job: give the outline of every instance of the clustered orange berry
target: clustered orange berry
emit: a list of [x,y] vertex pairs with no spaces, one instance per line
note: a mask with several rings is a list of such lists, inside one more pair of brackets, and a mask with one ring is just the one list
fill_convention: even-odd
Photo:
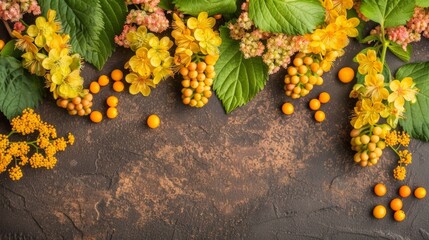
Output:
[[[390,208],[394,211],[393,217],[395,221],[400,222],[404,221],[406,217],[406,213],[403,209],[403,200],[400,198],[393,198],[389,204]],[[378,219],[384,218],[387,212],[386,208],[382,205],[376,205],[373,209],[373,216]],[[386,185],[379,183],[374,186],[374,194],[380,197],[385,195],[387,191]],[[400,197],[405,198],[411,195],[411,188],[405,185],[404,185],[399,188],[398,193]],[[426,194],[426,190],[422,187],[415,188],[414,194],[416,198],[420,199],[424,198]]]
[[319,94],[318,98],[311,99],[309,103],[309,108],[312,110],[316,111],[314,115],[315,120],[318,122],[322,122],[325,120],[326,116],[324,111],[320,110],[322,104],[328,103],[330,101],[330,97],[329,93],[325,92],[323,92]]

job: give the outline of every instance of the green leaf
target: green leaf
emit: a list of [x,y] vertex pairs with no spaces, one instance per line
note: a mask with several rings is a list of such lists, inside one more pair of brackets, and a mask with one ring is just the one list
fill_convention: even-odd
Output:
[[400,124],[403,128],[406,131],[414,138],[421,139],[419,140],[429,141],[429,113],[428,115],[429,107],[429,61],[424,63],[417,63],[409,64],[405,65],[398,70],[396,74],[396,79],[401,80],[406,77],[411,77],[416,84],[420,91],[416,96],[417,102],[413,104],[409,102],[405,102],[405,111],[404,118],[399,121]]
[[22,66],[21,62],[15,58],[8,56],[0,56],[0,110],[9,120],[18,115],[26,108],[36,108],[43,98],[43,80],[38,77],[27,72]]
[[404,50],[401,45],[398,44],[394,42],[390,42],[388,49],[396,56],[400,59],[405,62],[409,62],[411,57],[412,50],[412,46],[409,44],[407,46],[407,50]]
[[264,31],[268,32],[283,33],[291,35],[302,35],[313,31],[316,27],[324,22],[325,14],[325,10],[319,0],[251,0],[249,8],[249,16],[254,22],[256,26]]
[[[69,34],[71,38],[71,43],[73,51],[79,53],[87,61],[99,67],[101,57],[97,57],[97,54],[106,55],[107,51],[100,49],[101,46],[100,41],[104,41],[100,35],[102,31],[104,31],[103,13],[99,0],[60,0],[62,1],[54,0],[40,0],[39,3],[45,16],[49,9],[53,9],[57,11],[57,19],[61,22],[64,32]],[[116,16],[108,16],[114,18]]]
[[360,8],[361,12],[368,18],[378,23],[384,27],[393,27],[406,24],[406,23],[412,16],[414,12],[415,0],[362,0]]
[[220,47],[220,57],[215,67],[218,74],[214,84],[214,89],[217,95],[221,100],[226,112],[229,113],[238,107],[242,106],[251,100],[257,93],[263,89],[268,79],[268,67],[263,62],[261,57],[245,59],[239,47],[239,42],[230,38],[228,28],[224,26],[220,28],[220,32],[223,43]]
[[230,13],[234,13],[237,9],[236,0],[173,0],[173,2],[179,10],[185,13],[190,15],[197,16],[200,12],[205,11],[210,15]]
[[368,36],[364,38],[359,40],[361,44],[362,43],[366,43],[367,44],[369,42],[376,41],[380,41],[379,36],[373,35],[368,35]]
[[174,8],[173,0],[161,0],[159,4],[157,5],[160,7],[165,10],[173,10]]
[[420,7],[429,7],[429,0],[416,0],[416,5]]
[[16,58],[20,58],[23,53],[23,52],[16,48],[15,49],[15,45],[16,41],[14,40],[10,40],[10,41],[6,43],[6,44],[3,48],[0,53],[0,56],[11,56]]

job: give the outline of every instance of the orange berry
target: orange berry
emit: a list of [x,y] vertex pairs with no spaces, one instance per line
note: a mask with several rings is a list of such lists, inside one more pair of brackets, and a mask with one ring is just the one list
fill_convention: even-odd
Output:
[[218,20],[222,18],[222,14],[217,14],[213,16],[216,20]]
[[294,107],[292,103],[287,102],[283,104],[282,107],[282,112],[287,115],[291,115],[294,111]]
[[149,116],[147,120],[147,125],[151,128],[153,129],[159,127],[160,123],[160,118],[155,114],[153,114]]
[[5,42],[4,41],[0,39],[0,50],[2,50],[5,45]]
[[199,62],[197,65],[197,69],[198,73],[200,73],[204,72],[205,68],[206,70],[207,64],[204,62]]
[[109,107],[107,110],[106,114],[109,119],[113,119],[117,117],[118,115],[118,111],[116,107]]
[[312,99],[309,103],[309,105],[310,109],[315,110],[316,110],[320,109],[321,103],[318,99]]
[[189,62],[188,69],[190,71],[195,71],[197,68],[197,64],[195,62],[191,62],[190,64]]
[[411,192],[411,188],[406,185],[404,185],[400,187],[399,190],[399,195],[404,198],[408,197],[409,195],[410,197]]
[[374,186],[374,191],[375,195],[380,196],[380,197],[385,195],[387,191],[387,190],[386,186],[382,183],[379,183]]
[[115,81],[121,81],[123,78],[123,72],[121,70],[117,69],[116,69],[112,71],[111,74],[111,78]]
[[385,207],[381,205],[378,205],[374,207],[373,212],[373,216],[378,219],[381,219],[385,217],[386,213],[387,212]]
[[94,94],[95,94],[99,93],[100,89],[100,86],[98,82],[93,81],[93,83],[92,81],[89,87],[90,92]]
[[323,93],[320,93],[318,98],[321,103],[326,103],[330,101],[330,97],[329,93],[325,92],[321,92]]
[[402,200],[398,198],[395,198],[391,200],[390,205],[391,209],[395,211],[401,210],[403,206],[403,204]]
[[215,65],[219,57],[219,56],[210,55],[206,55],[205,58],[205,60],[203,60],[207,63],[205,64],[211,65]]
[[419,199],[423,199],[426,195],[426,189],[422,187],[419,187],[415,189],[414,193],[415,197]]
[[106,102],[109,107],[115,107],[117,106],[119,101],[117,97],[115,96],[109,96],[106,101]]
[[406,216],[405,212],[403,210],[399,210],[395,212],[394,215],[394,220],[398,222],[403,222],[401,221],[405,220]]
[[125,87],[123,82],[119,81],[117,81],[113,83],[113,90],[116,92],[121,92],[123,91]]
[[98,78],[98,82],[100,86],[106,86],[108,85],[110,81],[108,77],[106,75],[102,75]]
[[355,73],[353,69],[349,67],[345,67],[341,69],[340,70],[338,73],[338,77],[340,81],[344,83],[348,83],[352,81],[354,79],[355,75]]
[[319,110],[315,113],[314,117],[317,122],[322,122],[325,120],[325,116],[326,117],[324,112],[320,110]]
[[92,111],[90,115],[90,120],[95,123],[98,123],[102,121],[103,117],[101,112],[97,111]]

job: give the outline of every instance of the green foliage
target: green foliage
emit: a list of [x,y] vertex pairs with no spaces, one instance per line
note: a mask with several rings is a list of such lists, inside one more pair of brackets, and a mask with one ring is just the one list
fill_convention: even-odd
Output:
[[429,7],[429,0],[416,0],[416,5],[420,7]]
[[267,67],[263,62],[261,57],[245,59],[239,48],[239,43],[229,37],[229,29],[226,27],[221,27],[220,32],[223,42],[220,48],[220,58],[216,64],[217,77],[214,83],[214,89],[217,95],[221,100],[226,112],[229,113],[238,107],[242,106],[248,102],[259,92],[263,89],[268,79],[268,71]]
[[360,8],[361,12],[368,18],[378,23],[384,27],[393,27],[406,24],[407,21],[412,17],[414,10],[415,0],[362,0]]
[[401,45],[398,44],[394,42],[390,42],[388,48],[392,53],[400,59],[405,62],[409,62],[411,57],[412,49],[412,47],[409,43],[407,46],[407,50],[404,50]]
[[160,0],[160,2],[158,6],[165,10],[173,10],[174,8],[173,0]]
[[49,9],[53,9],[57,11],[57,19],[61,22],[64,32],[70,34],[73,51],[79,53],[84,59],[98,68],[100,70],[113,52],[115,48],[113,41],[115,35],[121,31],[127,13],[127,9],[124,1],[118,0],[88,0],[84,1],[78,0],[64,0],[60,1],[54,0],[40,0],[39,3],[45,15]]
[[429,62],[423,63],[417,63],[409,64],[405,65],[398,70],[395,78],[400,80],[406,77],[412,77],[420,91],[416,96],[417,98],[417,102],[413,104],[406,102],[405,105],[406,113],[405,111],[404,119],[400,120],[400,125],[413,137],[425,141],[429,141],[429,72]]
[[18,49],[15,48],[15,44],[16,42],[15,40],[12,40],[8,41],[0,52],[0,56],[11,56],[16,58],[20,58],[23,53],[23,52]]
[[[366,22],[361,20],[359,24],[356,28],[358,31],[358,36],[355,38],[360,41],[363,39],[365,28]],[[356,9],[353,8],[347,11],[347,18],[355,18],[353,17],[359,18],[359,16],[356,10]]]
[[38,77],[27,72],[22,66],[20,61],[13,57],[7,56],[0,56],[0,110],[9,120],[18,115],[26,108],[36,108],[43,98],[43,80]]
[[324,22],[325,14],[325,10],[319,0],[251,0],[249,8],[249,16],[254,22],[256,26],[264,31],[268,32],[283,33],[291,35],[302,35],[313,31],[316,27]]
[[190,15],[197,16],[202,10],[207,11],[209,15],[220,14],[233,13],[237,10],[236,0],[173,0],[173,2],[179,10],[185,13]]

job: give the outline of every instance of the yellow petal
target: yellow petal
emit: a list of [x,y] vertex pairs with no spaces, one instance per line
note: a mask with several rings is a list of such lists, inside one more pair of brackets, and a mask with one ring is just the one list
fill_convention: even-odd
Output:
[[405,77],[401,82],[402,89],[403,88],[411,88],[411,87],[413,84],[413,79],[410,77]]
[[131,83],[132,83],[139,77],[134,73],[129,73],[131,74],[127,74],[125,78],[126,82]]
[[394,92],[399,89],[399,88],[401,85],[399,81],[400,80],[396,80],[392,81],[389,85],[390,89]]
[[133,83],[135,84],[131,84],[129,88],[129,93],[135,95],[139,93],[140,91],[137,83]]

